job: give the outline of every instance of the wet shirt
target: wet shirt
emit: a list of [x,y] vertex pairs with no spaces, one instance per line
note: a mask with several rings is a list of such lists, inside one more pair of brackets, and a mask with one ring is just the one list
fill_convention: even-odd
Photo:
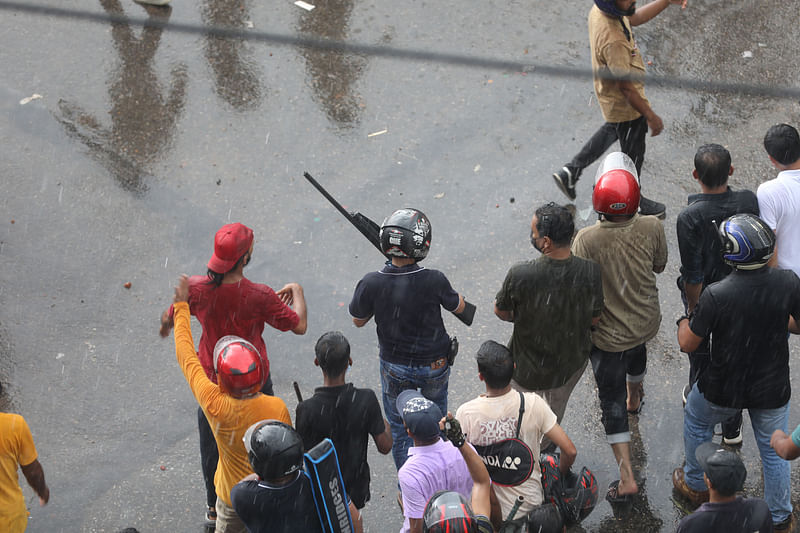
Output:
[[359,389],[350,384],[340,386],[316,388],[314,396],[296,405],[296,428],[303,440],[305,450],[309,450],[325,438],[329,438],[333,441],[347,493],[358,509],[362,508],[369,499],[370,470],[367,461],[367,448],[369,436],[377,436],[384,432],[384,423],[380,405],[374,392],[370,389]]
[[[543,491],[541,483],[541,473],[538,461],[542,436],[556,426],[557,419],[545,400],[533,392],[524,393],[525,408],[520,427],[519,438],[531,449],[535,462],[531,476],[521,484],[513,487],[494,485],[493,489],[501,508],[503,518],[508,516],[518,496],[524,497],[523,503],[517,511],[516,517],[521,517],[543,502]],[[456,419],[460,422],[467,441],[476,446],[484,446],[496,443],[504,439],[515,438],[520,405],[519,392],[513,389],[504,395],[495,397],[480,396],[460,406],[456,413]]]
[[604,301],[604,308],[592,337],[593,344],[604,351],[619,352],[641,345],[655,336],[658,331],[661,319],[660,306],[654,270],[662,270],[667,261],[667,244],[663,225],[656,217],[636,215],[624,222],[599,221],[594,225],[581,229],[575,237],[571,251],[577,256],[594,261],[601,266]]
[[724,407],[774,409],[785,405],[790,397],[788,331],[789,314],[800,321],[800,279],[791,271],[764,267],[753,271],[735,270],[723,280],[710,285],[703,291],[690,323],[691,332],[700,337],[711,335],[711,358],[709,366],[698,378],[698,387],[708,401]]
[[757,196],[761,212],[761,218],[775,233],[779,268],[791,269],[800,277],[800,170],[784,170],[774,179],[763,183],[758,187]]
[[773,524],[769,509],[765,501],[759,498],[746,498],[739,496],[734,501],[723,503],[704,502],[696,511],[682,519],[679,524],[676,533],[705,533],[709,532],[744,533],[768,532],[773,531]]
[[688,206],[682,210],[678,216],[676,228],[681,261],[681,277],[685,283],[706,285],[721,280],[731,272],[731,267],[725,263],[722,257],[721,242],[718,232],[720,223],[730,216],[741,213],[759,214],[758,200],[753,192],[748,190],[735,191],[729,188],[726,192],[719,194],[693,194],[688,197]]
[[28,514],[22,490],[19,484],[18,469],[20,465],[27,466],[37,459],[37,453],[29,427],[23,417],[17,414],[0,412],[0,524],[4,524],[3,529],[12,523],[21,526],[21,530],[15,530],[8,533],[22,533],[25,529]]
[[230,489],[238,482],[253,472],[247,456],[243,441],[244,434],[251,425],[261,420],[272,419],[291,425],[291,420],[287,407],[280,398],[259,393],[247,399],[238,399],[222,392],[220,388],[208,379],[195,353],[191,332],[188,305],[184,302],[175,304],[175,328],[174,333],[177,359],[195,397],[206,416],[215,438],[219,453],[219,459],[214,481],[217,496],[230,506]]
[[313,497],[311,483],[305,472],[299,472],[295,480],[286,485],[274,486],[264,481],[243,481],[234,486],[231,492],[232,506],[250,533],[322,533],[322,528]]
[[397,474],[402,495],[405,520],[401,533],[407,533],[410,527],[408,518],[422,519],[427,501],[439,490],[448,490],[458,492],[469,500],[473,483],[466,464],[459,450],[448,441],[440,439],[434,444],[426,446],[413,446],[408,450],[409,457]]
[[[641,53],[635,41],[628,17],[612,17],[605,14],[596,6],[591,7],[588,18],[589,33],[593,73],[609,73],[616,76],[645,76],[645,68]],[[605,120],[611,123],[627,122],[639,118],[640,114],[628,101],[619,88],[617,81],[605,80],[595,74],[594,81],[595,92]],[[634,88],[641,98],[646,101],[643,81],[632,81]]]
[[603,296],[601,270],[598,264],[572,255],[564,260],[553,259],[544,255],[535,260],[517,264],[510,269],[496,298],[497,309],[513,312],[514,328],[509,347],[516,364],[513,379],[529,390],[545,390],[560,387],[585,363],[591,348],[590,328],[592,319],[600,315],[603,308]]
[[281,331],[287,331],[296,327],[299,322],[299,317],[291,308],[284,304],[269,286],[252,282],[244,277],[239,283],[223,284],[217,287],[208,283],[208,276],[191,276],[189,282],[189,307],[192,315],[196,316],[202,327],[202,333],[198,348],[198,356],[209,379],[216,383],[213,360],[213,351],[217,341],[222,337],[228,335],[238,336],[252,343],[267,362],[267,373],[269,370],[266,347],[262,335],[265,323]]
[[382,270],[368,274],[358,282],[349,309],[351,316],[360,319],[375,318],[380,349],[380,357],[387,362],[410,366],[425,366],[448,354],[450,343],[441,315],[441,310],[454,311],[459,306],[459,295],[451,286],[444,274],[436,270],[427,269],[416,264],[399,267],[387,263]]

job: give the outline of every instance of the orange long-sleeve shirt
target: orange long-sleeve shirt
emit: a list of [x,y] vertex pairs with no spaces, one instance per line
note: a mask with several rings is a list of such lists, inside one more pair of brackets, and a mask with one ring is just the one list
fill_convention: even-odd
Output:
[[209,380],[198,359],[191,333],[189,305],[184,302],[175,303],[174,330],[176,357],[196,399],[206,415],[216,440],[219,452],[219,460],[215,478],[216,495],[227,504],[231,505],[230,492],[233,486],[246,476],[252,473],[243,441],[244,432],[253,424],[264,419],[274,419],[291,425],[291,419],[286,405],[280,398],[261,394],[245,399],[237,399],[222,392],[218,386]]

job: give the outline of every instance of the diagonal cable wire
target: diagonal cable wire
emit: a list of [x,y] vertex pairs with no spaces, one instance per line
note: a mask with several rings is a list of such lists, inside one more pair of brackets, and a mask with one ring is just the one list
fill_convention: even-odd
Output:
[[[269,43],[278,46],[305,47],[321,51],[360,55],[410,61],[446,64],[490,70],[532,72],[546,76],[578,79],[592,78],[591,69],[569,67],[549,64],[526,62],[434,51],[373,45],[226,27],[216,26],[205,26],[176,22],[168,22],[139,17],[134,17],[10,1],[0,0],[0,10],[20,12],[101,23],[126,23],[131,25],[152,27],[183,34],[199,34],[217,37]],[[800,99],[800,88],[726,81],[706,80],[654,75],[638,76],[615,76],[606,71],[598,75],[604,79],[615,80],[645,81],[649,86],[696,91],[769,97],[783,99]]]

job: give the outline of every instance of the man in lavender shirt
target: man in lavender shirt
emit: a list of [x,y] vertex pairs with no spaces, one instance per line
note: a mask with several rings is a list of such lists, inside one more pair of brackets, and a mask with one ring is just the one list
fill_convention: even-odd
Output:
[[459,450],[440,436],[439,422],[443,416],[437,405],[424,397],[417,390],[405,390],[398,395],[396,404],[397,410],[402,416],[405,427],[414,444],[408,451],[408,459],[398,472],[405,521],[401,533],[423,533],[423,513],[428,500],[439,490],[457,491],[469,499],[473,483],[467,466]]

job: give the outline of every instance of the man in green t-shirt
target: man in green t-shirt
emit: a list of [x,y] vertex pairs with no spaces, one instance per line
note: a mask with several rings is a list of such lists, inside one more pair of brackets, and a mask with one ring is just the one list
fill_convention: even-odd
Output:
[[[531,245],[543,254],[537,259],[516,264],[509,271],[495,301],[495,314],[502,320],[515,323],[509,346],[516,365],[511,386],[523,392],[535,392],[545,399],[561,424],[569,396],[586,368],[592,344],[590,334],[592,326],[597,323],[604,306],[601,269],[595,262],[574,256],[570,249],[574,228],[573,217],[569,210],[552,202],[536,209],[531,224]],[[546,451],[550,443],[546,437],[542,443],[542,451]]]

